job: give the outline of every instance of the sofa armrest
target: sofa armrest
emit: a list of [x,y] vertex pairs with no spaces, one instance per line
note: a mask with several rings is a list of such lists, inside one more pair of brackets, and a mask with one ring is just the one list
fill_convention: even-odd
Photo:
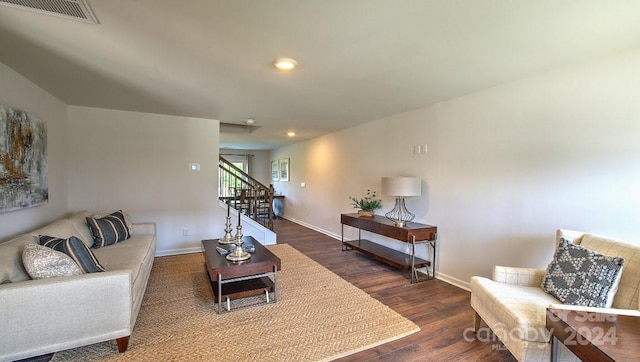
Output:
[[501,266],[495,266],[492,279],[495,281],[508,284],[524,286],[540,286],[547,271],[543,269],[521,268]]
[[49,353],[79,346],[127,336],[131,334],[132,303],[131,270],[119,270],[71,276],[11,283],[0,285],[0,344],[0,360],[11,360]]
[[132,233],[133,235],[148,234],[156,235],[156,223],[154,222],[147,222],[143,223],[134,223],[132,224],[133,228]]

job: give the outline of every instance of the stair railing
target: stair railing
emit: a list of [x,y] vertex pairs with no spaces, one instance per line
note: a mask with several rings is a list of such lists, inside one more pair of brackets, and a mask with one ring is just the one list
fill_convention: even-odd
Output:
[[272,185],[266,186],[258,181],[224,158],[220,155],[219,160],[219,199],[228,204],[235,209],[271,230],[273,230],[273,220],[274,216],[273,207],[273,199],[275,191]]

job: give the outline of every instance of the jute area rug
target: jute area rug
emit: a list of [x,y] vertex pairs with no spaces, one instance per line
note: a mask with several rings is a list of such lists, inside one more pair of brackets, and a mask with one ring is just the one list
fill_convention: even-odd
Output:
[[203,266],[204,259],[201,253],[156,258],[136,325],[131,338],[128,351],[123,354],[119,354],[114,340],[56,353],[51,361],[166,361],[187,360],[222,361],[326,361],[347,355],[385,343],[419,331],[419,327],[378,301],[288,245],[269,245],[270,250],[281,258],[282,271],[278,273],[279,296],[277,302],[218,315],[208,279]]

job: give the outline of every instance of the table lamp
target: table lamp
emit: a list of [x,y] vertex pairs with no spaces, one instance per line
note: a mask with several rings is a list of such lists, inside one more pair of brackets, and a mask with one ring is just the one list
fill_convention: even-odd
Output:
[[396,197],[395,205],[393,209],[384,215],[390,220],[393,221],[395,226],[402,227],[406,226],[406,223],[410,222],[414,219],[415,215],[407,210],[405,203],[405,197],[415,197],[421,195],[421,179],[414,177],[382,177],[382,194]]

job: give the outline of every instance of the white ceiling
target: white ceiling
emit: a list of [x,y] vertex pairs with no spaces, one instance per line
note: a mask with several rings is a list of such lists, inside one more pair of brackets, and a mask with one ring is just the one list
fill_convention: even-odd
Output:
[[[184,0],[88,0],[100,24],[96,25],[0,6],[0,61],[70,105],[85,106],[217,119],[229,123],[241,123],[252,117],[260,128],[250,134],[221,133],[221,146],[251,149],[267,149],[310,138],[424,106],[545,71],[640,46],[640,1],[634,0]],[[270,63],[278,56],[294,57],[300,66],[288,74],[274,69]],[[296,131],[296,139],[286,138],[286,131]]]

